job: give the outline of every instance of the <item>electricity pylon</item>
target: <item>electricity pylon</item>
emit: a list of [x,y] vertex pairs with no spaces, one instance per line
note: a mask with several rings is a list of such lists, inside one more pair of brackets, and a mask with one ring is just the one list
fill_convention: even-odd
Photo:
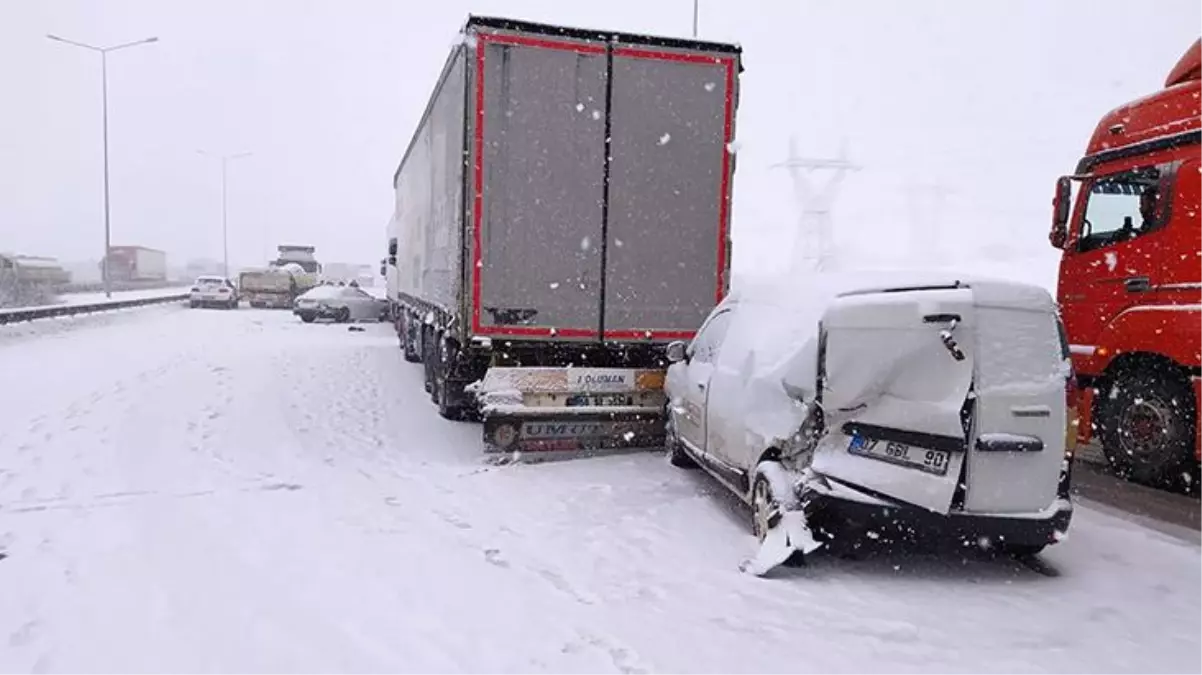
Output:
[[[772,167],[788,168],[800,210],[798,231],[791,263],[794,267],[805,266],[817,271],[830,270],[835,264],[835,247],[831,212],[840,186],[849,172],[859,171],[862,167],[847,159],[846,141],[841,143],[839,157],[831,159],[803,157],[797,152],[796,137],[791,137],[789,143],[789,155],[787,160]],[[817,170],[831,172],[830,177],[823,182],[815,181],[814,174]]]

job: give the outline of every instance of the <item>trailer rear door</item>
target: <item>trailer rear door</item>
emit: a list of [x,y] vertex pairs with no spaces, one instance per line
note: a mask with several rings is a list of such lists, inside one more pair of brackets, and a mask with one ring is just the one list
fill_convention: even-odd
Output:
[[598,339],[602,281],[601,277],[607,51],[603,44],[502,33],[477,33],[473,131],[474,176],[472,264],[473,332],[480,335]]
[[737,65],[734,54],[712,54],[620,44],[613,47],[609,195],[603,323],[606,340],[643,339],[650,330],[652,338],[675,339],[691,337],[726,291],[731,158],[728,147],[732,137]]

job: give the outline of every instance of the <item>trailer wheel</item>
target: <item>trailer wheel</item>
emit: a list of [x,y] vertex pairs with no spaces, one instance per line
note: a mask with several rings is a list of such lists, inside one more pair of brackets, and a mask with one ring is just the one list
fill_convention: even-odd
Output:
[[1196,409],[1193,393],[1182,379],[1163,369],[1154,367],[1137,372],[1128,371],[1117,377],[1102,404],[1099,424],[1104,452],[1112,468],[1121,476],[1137,482],[1159,487],[1176,488],[1180,486],[1193,458],[1193,442],[1196,419]]
[[431,395],[431,401],[438,402],[434,397],[435,369],[437,358],[437,351],[431,328],[423,325],[421,329],[421,351],[424,376],[424,385],[425,391]]
[[465,415],[464,399],[466,395],[462,383],[457,380],[453,380],[451,376],[459,359],[458,347],[453,341],[444,338],[437,340],[438,361],[435,373],[434,394],[434,400],[437,405],[440,416],[446,419],[458,421],[464,419]]
[[411,317],[406,313],[402,313],[399,318],[400,326],[399,337],[405,360],[411,363],[417,363],[422,361],[421,355],[419,351],[415,334],[411,327],[412,325]]

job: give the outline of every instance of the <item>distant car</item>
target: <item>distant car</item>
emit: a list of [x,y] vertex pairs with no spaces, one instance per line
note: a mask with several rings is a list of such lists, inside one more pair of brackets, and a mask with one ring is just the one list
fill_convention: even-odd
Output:
[[379,321],[387,319],[388,306],[386,301],[376,297],[358,288],[345,286],[321,285],[309,290],[298,297],[294,305],[294,313],[307,323],[320,319],[330,319],[341,323],[355,321]]
[[197,278],[190,290],[190,307],[217,307],[229,309],[237,309],[239,301],[238,290],[230,279],[218,276],[202,276]]

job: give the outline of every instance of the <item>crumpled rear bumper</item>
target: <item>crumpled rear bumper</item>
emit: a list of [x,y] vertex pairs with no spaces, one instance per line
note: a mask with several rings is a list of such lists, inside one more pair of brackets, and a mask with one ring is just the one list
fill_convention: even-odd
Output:
[[1061,496],[1045,509],[1034,513],[1010,514],[972,513],[953,510],[947,515],[903,504],[886,502],[865,494],[863,500],[852,493],[859,492],[849,486],[839,485],[836,491],[806,491],[803,498],[808,521],[819,538],[835,538],[837,532],[871,532],[873,539],[886,542],[928,543],[938,541],[958,541],[974,545],[1040,546],[1057,543],[1063,539],[1070,525],[1074,508],[1071,499]]

